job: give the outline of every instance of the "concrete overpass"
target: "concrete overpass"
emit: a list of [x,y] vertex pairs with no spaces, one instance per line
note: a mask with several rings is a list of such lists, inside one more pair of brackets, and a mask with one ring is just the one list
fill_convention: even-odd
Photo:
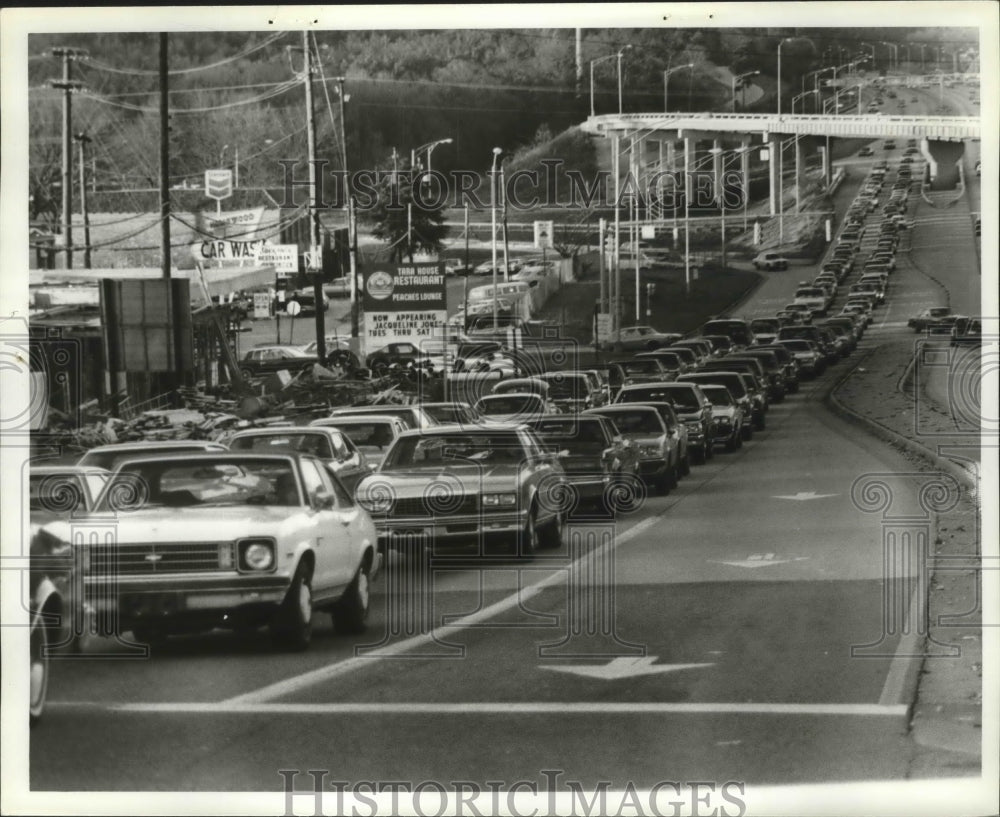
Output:
[[800,115],[710,113],[673,113],[607,114],[588,118],[581,126],[584,131],[595,135],[633,137],[637,135],[654,140],[665,139],[682,139],[691,134],[722,135],[743,135],[760,134],[765,137],[773,132],[788,135],[852,138],[912,138],[936,141],[961,141],[980,138],[981,120],[977,117],[870,115]]
[[[694,142],[713,140],[713,196],[720,196],[723,155],[722,141],[740,141],[742,154],[741,169],[745,191],[748,177],[747,158],[756,134],[777,160],[769,162],[770,212],[777,215],[784,144],[794,142],[794,164],[796,181],[803,174],[803,156],[799,142],[823,140],[828,143],[822,151],[824,177],[828,184],[831,177],[829,138],[893,139],[917,139],[929,166],[929,180],[932,189],[953,189],[958,181],[958,164],[966,140],[982,138],[980,117],[822,114],[706,113],[658,113],[608,114],[590,117],[580,126],[585,132],[610,138],[616,168],[623,141],[627,147],[630,166],[627,172],[638,181],[653,174],[676,169],[676,142],[683,142],[681,167],[684,174],[685,199],[691,197],[690,177],[694,168]],[[658,144],[660,157],[652,163],[643,159],[644,146]]]

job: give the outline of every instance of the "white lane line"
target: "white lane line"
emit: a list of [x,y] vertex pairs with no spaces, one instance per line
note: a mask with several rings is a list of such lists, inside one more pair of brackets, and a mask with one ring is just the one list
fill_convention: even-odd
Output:
[[[220,705],[257,704],[294,693],[304,688],[365,667],[371,667],[376,660],[394,656],[433,642],[442,636],[470,627],[528,601],[544,589],[565,579],[567,568],[560,568],[548,576],[483,609],[430,631],[390,645],[366,656],[354,656],[225,700]],[[624,532],[613,537],[610,544],[601,546],[614,548],[633,538],[659,522],[662,515],[656,515],[643,520]],[[593,559],[595,554],[584,554],[569,566],[569,570],[586,560]]]
[[870,703],[755,703],[726,702],[684,703],[671,702],[653,703],[593,702],[496,702],[422,703],[418,702],[386,703],[151,703],[113,704],[53,702],[46,706],[63,709],[88,708],[145,714],[246,714],[275,715],[298,714],[313,716],[323,714],[350,715],[432,715],[491,714],[500,715],[523,714],[613,714],[636,715],[661,714],[729,714],[808,715],[905,717],[909,709],[904,705],[886,705]]
[[921,636],[914,624],[920,621],[920,592],[927,593],[927,588],[917,581],[912,593],[903,628],[903,633],[891,662],[879,701],[880,705],[894,705],[903,700],[905,683],[908,670],[914,660],[918,660]]

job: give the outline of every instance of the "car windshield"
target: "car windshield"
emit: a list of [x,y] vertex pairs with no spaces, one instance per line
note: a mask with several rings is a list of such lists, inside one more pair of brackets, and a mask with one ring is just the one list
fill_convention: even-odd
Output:
[[377,406],[367,406],[354,409],[335,410],[332,417],[366,414],[389,416],[400,418],[408,427],[416,428],[416,423],[412,409],[404,407],[392,408],[385,408]]
[[62,472],[64,473],[31,474],[29,481],[29,510],[34,511],[42,510],[60,513],[88,509],[92,494],[88,497],[88,488],[81,474]]
[[751,322],[751,329],[756,332],[776,332],[780,327],[780,322],[776,319],[756,319]]
[[786,340],[782,342],[787,348],[797,352],[805,352],[810,351],[812,347],[808,341],[804,340]]
[[529,394],[513,394],[511,395],[493,395],[482,398],[477,405],[477,409],[481,414],[489,416],[494,415],[503,415],[527,413],[538,413],[541,409],[540,399],[537,395]]
[[622,369],[626,375],[645,374],[652,374],[661,372],[661,367],[657,361],[652,358],[647,360],[638,360],[620,363]]
[[358,448],[366,453],[381,452],[390,445],[395,436],[391,424],[387,422],[363,422],[338,425],[337,428]]
[[551,448],[568,450],[571,454],[600,451],[607,447],[610,441],[601,422],[592,418],[568,417],[548,418],[533,424],[536,433]]
[[610,412],[604,415],[609,417],[622,434],[658,434],[663,433],[662,421],[657,413],[651,409],[641,411],[620,411]]
[[728,389],[722,386],[707,385],[702,386],[702,390],[713,406],[730,406],[734,404],[732,396]]
[[627,389],[620,392],[618,398],[619,402],[656,402],[660,401],[669,402],[682,409],[696,410],[701,407],[693,388],[680,386],[660,387],[651,386],[638,389]]
[[465,422],[469,422],[473,420],[471,408],[459,405],[439,405],[429,406],[425,405],[424,410],[436,421],[443,424]]
[[549,386],[549,396],[556,399],[584,399],[589,391],[586,376],[556,375],[545,379]]
[[255,434],[231,439],[228,447],[234,451],[253,451],[261,453],[297,453],[310,454],[327,460],[333,456],[330,440],[325,433],[309,432],[290,433],[285,431],[271,434]]
[[296,506],[301,504],[301,496],[295,472],[290,461],[270,458],[236,460],[221,458],[202,461],[160,459],[128,463],[115,473],[98,501],[98,511],[134,511],[156,507],[190,507],[236,505],[265,505]]
[[436,469],[499,464],[517,464],[525,458],[524,446],[517,433],[492,431],[488,433],[460,432],[434,434],[428,433],[398,438],[380,467],[380,471],[423,469]]

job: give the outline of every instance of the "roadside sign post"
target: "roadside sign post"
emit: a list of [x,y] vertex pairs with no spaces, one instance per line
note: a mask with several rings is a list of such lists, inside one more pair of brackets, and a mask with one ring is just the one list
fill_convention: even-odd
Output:
[[214,169],[205,171],[205,195],[217,201],[217,214],[221,216],[221,201],[232,196],[233,188],[233,175],[231,170],[227,169]]

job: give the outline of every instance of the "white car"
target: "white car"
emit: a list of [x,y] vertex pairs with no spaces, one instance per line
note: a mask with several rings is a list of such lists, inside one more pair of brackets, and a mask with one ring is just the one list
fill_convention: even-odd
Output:
[[370,602],[370,584],[381,567],[374,524],[345,488],[314,457],[223,452],[183,457],[150,456],[121,463],[107,484],[90,519],[107,518],[115,533],[113,545],[101,540],[75,543],[71,521],[55,520],[41,530],[50,541],[72,544],[84,569],[83,587],[102,613],[115,616],[121,629],[131,631],[137,641],[155,645],[172,634],[205,632],[217,627],[248,631],[267,624],[277,646],[303,650],[310,643],[314,610],[331,611],[338,633],[358,633],[364,630]]
[[770,251],[765,251],[760,253],[754,258],[752,262],[756,270],[783,270],[787,269],[789,264],[788,259],[778,252]]

